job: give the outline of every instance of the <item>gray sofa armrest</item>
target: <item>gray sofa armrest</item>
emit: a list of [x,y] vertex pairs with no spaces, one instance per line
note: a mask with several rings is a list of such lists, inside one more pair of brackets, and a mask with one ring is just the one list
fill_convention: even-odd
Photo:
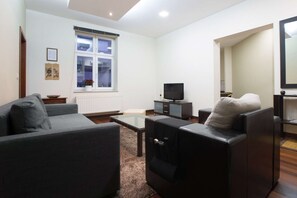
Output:
[[45,104],[46,109],[48,114],[48,116],[53,116],[67,114],[71,114],[78,113],[78,105],[76,104],[68,103],[66,104]]
[[70,131],[51,131],[37,132],[1,137],[0,142],[0,197],[20,197],[23,195],[30,197],[103,197],[111,193],[115,193],[120,188],[120,154],[119,125],[112,123],[104,123],[106,124],[93,125],[86,127],[74,128]]

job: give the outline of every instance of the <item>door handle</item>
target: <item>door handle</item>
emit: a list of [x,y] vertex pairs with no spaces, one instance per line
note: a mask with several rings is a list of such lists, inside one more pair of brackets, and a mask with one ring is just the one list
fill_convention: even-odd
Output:
[[164,145],[164,141],[161,141],[156,138],[154,140],[154,144],[159,144],[157,145],[163,146]]

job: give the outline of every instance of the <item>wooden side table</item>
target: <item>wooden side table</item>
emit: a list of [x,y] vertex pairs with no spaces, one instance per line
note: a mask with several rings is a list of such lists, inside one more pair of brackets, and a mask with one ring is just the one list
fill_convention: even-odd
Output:
[[57,98],[42,98],[42,99],[45,105],[46,104],[55,104],[62,103],[66,103],[66,99],[68,98],[64,97],[59,97]]

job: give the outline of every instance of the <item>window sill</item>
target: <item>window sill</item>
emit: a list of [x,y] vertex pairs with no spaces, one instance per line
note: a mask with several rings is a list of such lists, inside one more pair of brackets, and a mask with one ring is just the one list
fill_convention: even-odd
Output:
[[116,90],[108,89],[104,90],[100,89],[99,91],[99,89],[95,89],[88,91],[87,91],[84,89],[74,89],[74,91],[72,92],[77,93],[108,93],[119,92]]

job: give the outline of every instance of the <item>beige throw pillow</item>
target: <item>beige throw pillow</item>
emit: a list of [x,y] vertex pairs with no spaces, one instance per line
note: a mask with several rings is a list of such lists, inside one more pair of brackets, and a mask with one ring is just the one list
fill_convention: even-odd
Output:
[[228,129],[232,128],[233,122],[237,115],[248,112],[260,109],[261,108],[261,104],[259,96],[255,94],[249,93],[248,93],[239,98],[239,99],[228,97],[223,97],[218,101],[209,117],[208,118],[205,123],[205,125],[212,126],[218,128],[224,129]]

